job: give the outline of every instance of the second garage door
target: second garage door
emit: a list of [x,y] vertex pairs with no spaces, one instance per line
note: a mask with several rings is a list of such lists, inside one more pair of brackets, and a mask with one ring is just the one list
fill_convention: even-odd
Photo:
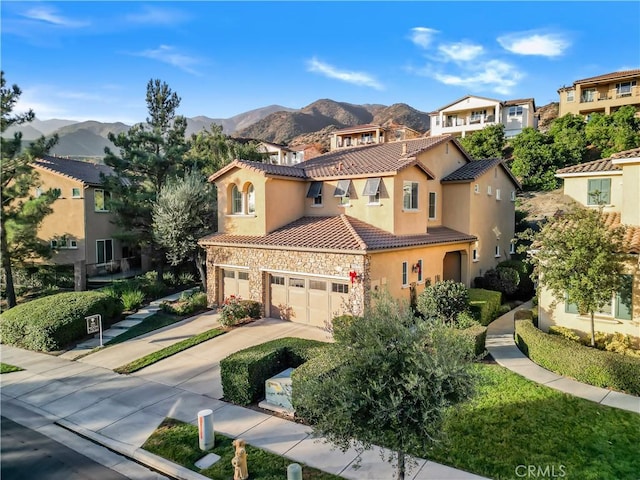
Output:
[[236,270],[224,268],[222,273],[223,281],[223,299],[227,298],[232,295],[239,297],[242,299],[249,299],[249,275],[248,271],[242,270]]
[[349,285],[345,282],[322,278],[271,274],[269,278],[270,288],[270,316],[276,318],[286,318],[292,321],[317,326],[324,327],[331,318],[344,312],[348,299]]

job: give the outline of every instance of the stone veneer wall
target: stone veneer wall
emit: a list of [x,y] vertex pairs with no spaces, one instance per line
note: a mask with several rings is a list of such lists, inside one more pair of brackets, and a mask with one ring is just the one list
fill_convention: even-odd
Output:
[[370,300],[370,256],[362,254],[334,253],[241,247],[206,246],[207,256],[207,292],[209,306],[218,305],[222,301],[220,289],[221,284],[220,269],[214,265],[249,267],[249,283],[250,299],[264,303],[267,298],[268,285],[268,275],[263,269],[271,270],[293,272],[308,276],[325,275],[341,277],[350,284],[349,271],[356,271],[362,278],[349,286],[349,307],[352,314],[359,315],[368,307]]

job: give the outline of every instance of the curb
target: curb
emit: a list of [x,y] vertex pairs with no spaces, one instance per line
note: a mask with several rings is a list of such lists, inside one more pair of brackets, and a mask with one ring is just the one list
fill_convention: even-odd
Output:
[[204,476],[185,467],[178,465],[139,447],[135,447],[107,437],[70,422],[63,419],[58,419],[55,424],[75,433],[96,443],[110,450],[146,466],[149,468],[172,477],[179,480],[211,480]]

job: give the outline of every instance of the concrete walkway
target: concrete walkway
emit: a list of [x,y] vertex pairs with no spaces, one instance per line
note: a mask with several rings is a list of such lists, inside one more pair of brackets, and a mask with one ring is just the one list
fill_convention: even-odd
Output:
[[510,312],[493,321],[487,328],[486,348],[497,363],[506,368],[530,380],[569,394],[605,405],[633,412],[640,413],[640,397],[590,385],[556,374],[541,367],[532,361],[519,350],[514,340],[514,312],[519,309],[531,308],[531,302],[527,302],[517,309]]
[[[223,402],[218,363],[232,352],[276,338],[293,337],[327,340],[327,334],[323,330],[294,323],[270,319],[263,319],[236,329],[148,367],[132,375],[118,375],[110,369],[144,355],[145,346],[165,346],[210,328],[217,322],[215,314],[205,314],[122,344],[107,348],[76,361],[1,345],[2,362],[22,367],[24,371],[1,375],[3,415],[22,406],[108,448],[172,477],[191,480],[205,477],[144,451],[141,446],[166,416],[196,424],[198,410],[213,409],[215,430],[230,437],[242,437],[250,444],[304,464],[350,479],[393,479],[393,467],[381,457],[379,447],[359,455],[352,449],[343,453],[312,437],[310,428],[275,416]],[[482,477],[422,459],[416,459],[416,466],[406,478],[415,480],[438,479],[478,479]]]

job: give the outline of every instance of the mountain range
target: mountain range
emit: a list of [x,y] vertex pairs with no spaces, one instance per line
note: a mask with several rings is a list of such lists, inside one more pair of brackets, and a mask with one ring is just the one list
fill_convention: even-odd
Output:
[[[187,119],[187,137],[214,124],[222,125],[224,133],[235,137],[250,138],[276,143],[295,145],[310,143],[318,143],[328,147],[330,133],[334,130],[351,126],[374,123],[383,125],[402,124],[421,132],[426,132],[429,128],[429,115],[404,104],[396,104],[389,106],[373,104],[359,105],[325,99],[321,99],[301,109],[293,109],[277,105],[273,105],[248,111],[225,119],[217,119],[204,116],[198,116]],[[12,136],[15,131],[22,131],[23,141],[32,141],[42,136],[58,135],[59,141],[50,153],[54,155],[79,158],[86,157],[103,158],[105,147],[116,148],[107,138],[109,132],[116,134],[127,131],[130,126],[120,122],[108,123],[93,121],[78,122],[61,119],[41,120],[35,119],[28,124],[9,128],[3,136]]]

